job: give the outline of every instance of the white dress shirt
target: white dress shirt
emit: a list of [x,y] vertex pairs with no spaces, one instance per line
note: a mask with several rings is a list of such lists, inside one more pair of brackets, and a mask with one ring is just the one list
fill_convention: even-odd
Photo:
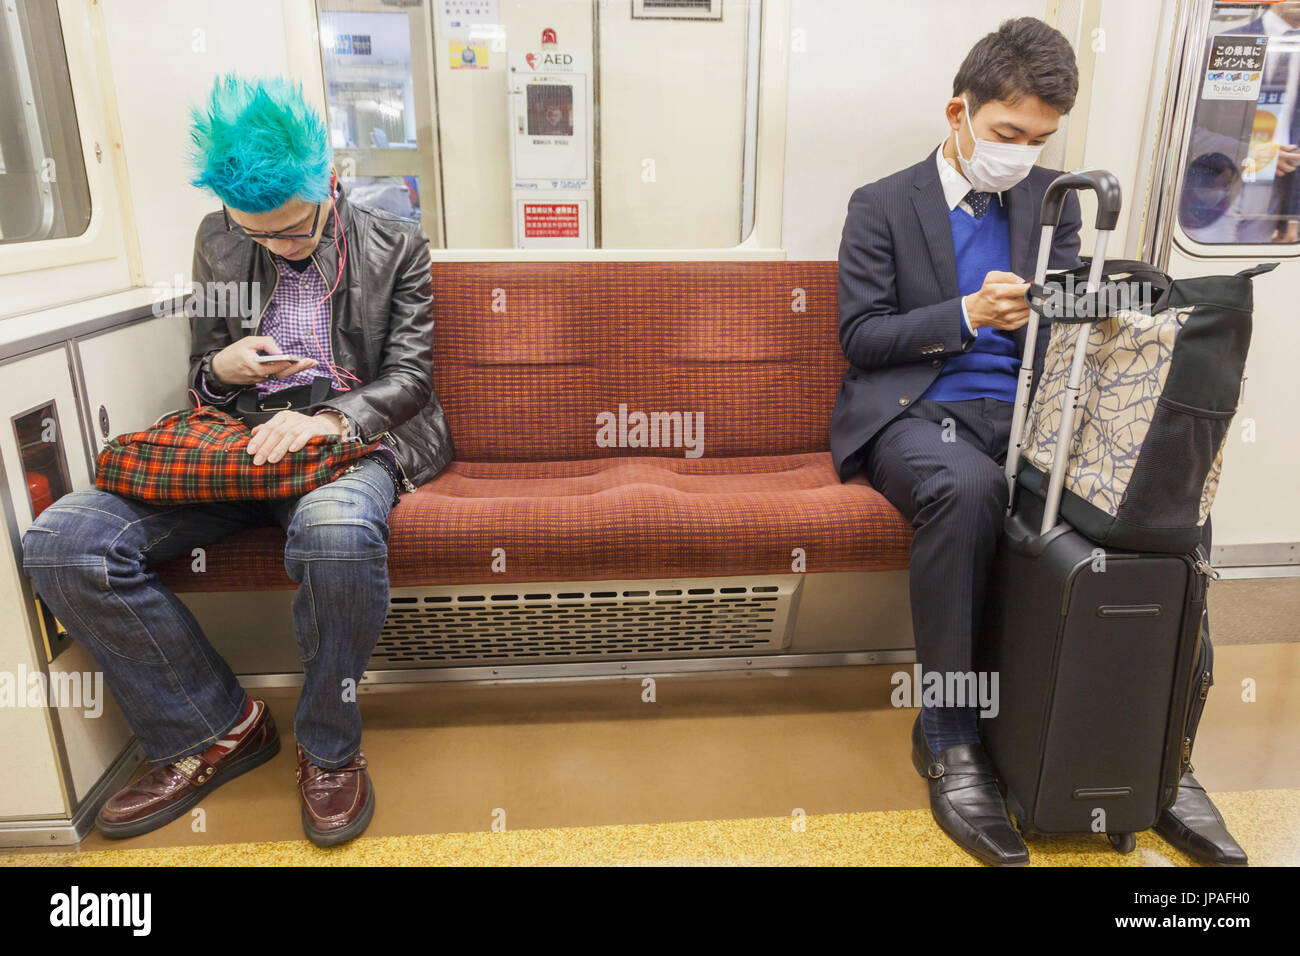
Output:
[[[945,200],[950,211],[960,206],[967,213],[974,216],[974,210],[964,198],[973,187],[963,174],[953,167],[943,155],[943,148],[947,140],[936,153],[937,166]],[[962,318],[968,332],[973,336],[979,334],[971,327],[965,303],[965,296],[961,296]],[[999,203],[1003,202],[1001,193],[996,193]]]

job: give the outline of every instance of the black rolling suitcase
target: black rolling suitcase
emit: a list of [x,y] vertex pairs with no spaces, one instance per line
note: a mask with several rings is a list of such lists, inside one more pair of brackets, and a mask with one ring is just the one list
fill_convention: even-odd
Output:
[[[1105,549],[1057,518],[1070,436],[1073,432],[1083,352],[1091,325],[1080,324],[1046,496],[1015,491],[1032,368],[1023,370],[1014,413],[1007,468],[1012,500],[986,596],[983,628],[975,653],[979,670],[998,674],[998,714],[980,721],[983,743],[1004,784],[1008,807],[1023,835],[1104,832],[1117,850],[1131,852],[1138,832],[1153,826],[1161,810],[1172,804],[1184,766],[1182,747],[1206,602],[1208,558],[1199,544],[1191,555]],[[1088,291],[1100,288],[1107,238],[1118,219],[1121,189],[1113,174],[1097,170],[1064,174],[1050,186],[1043,203],[1043,237],[1035,282],[1042,288],[1053,233],[1068,190],[1090,188],[1098,195],[1097,244],[1088,277]],[[1028,322],[1025,364],[1032,364],[1038,315]]]

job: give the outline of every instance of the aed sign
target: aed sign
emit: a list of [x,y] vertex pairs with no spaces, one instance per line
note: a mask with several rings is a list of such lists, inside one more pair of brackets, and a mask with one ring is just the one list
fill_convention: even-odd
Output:
[[534,72],[545,72],[561,70],[570,71],[574,69],[575,57],[572,53],[539,52],[529,52],[522,55],[523,60],[528,69]]
[[595,204],[594,175],[593,96],[589,54],[556,50],[511,52],[508,73],[511,170],[515,244],[519,248],[591,248],[591,219]]

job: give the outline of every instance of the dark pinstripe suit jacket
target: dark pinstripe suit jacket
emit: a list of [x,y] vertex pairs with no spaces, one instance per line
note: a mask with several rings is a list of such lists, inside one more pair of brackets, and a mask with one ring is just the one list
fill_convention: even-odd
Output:
[[[843,379],[830,424],[830,445],[835,469],[843,482],[861,469],[865,444],[934,381],[945,359],[968,351],[974,340],[963,346],[961,306],[949,215],[933,152],[918,164],[856,190],[850,200],[839,253],[838,285],[840,342],[850,366]],[[1040,232],[1039,218],[1043,193],[1059,172],[1035,166],[1025,180],[1003,194],[1008,205],[1012,272],[1029,280],[1033,276]],[[1076,194],[1068,194],[1049,262],[1053,270],[1078,265],[1080,209]],[[1050,326],[1040,319],[1033,386],[1037,384]],[[1024,327],[1013,332],[1018,351],[1024,351]]]

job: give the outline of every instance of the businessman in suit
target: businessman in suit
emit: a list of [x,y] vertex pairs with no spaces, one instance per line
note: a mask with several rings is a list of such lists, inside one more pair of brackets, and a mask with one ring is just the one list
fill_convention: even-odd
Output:
[[[1003,469],[1029,310],[1025,296],[1037,257],[1041,200],[1056,171],[1034,166],[1040,152],[1074,102],[1079,82],[1073,51],[1064,36],[1040,20],[1026,17],[1005,22],[973,47],[958,71],[944,114],[949,135],[918,164],[855,191],[850,201],[839,254],[840,340],[849,363],[831,419],[830,450],[841,481],[861,472],[914,526],[909,578],[917,657],[925,671],[949,675],[972,673],[973,645],[1008,495]],[[1028,851],[1012,823],[978,735],[978,708],[945,698],[939,706],[924,706],[912,730],[912,764],[929,781],[932,812],[938,825],[973,856],[993,865],[1026,864]],[[1048,263],[1054,270],[1079,264],[1080,203],[1072,192],[1066,198]],[[1223,823],[1201,789],[1179,794],[1189,825]],[[1036,389],[1050,332],[1046,319],[1039,322],[1031,392]]]

